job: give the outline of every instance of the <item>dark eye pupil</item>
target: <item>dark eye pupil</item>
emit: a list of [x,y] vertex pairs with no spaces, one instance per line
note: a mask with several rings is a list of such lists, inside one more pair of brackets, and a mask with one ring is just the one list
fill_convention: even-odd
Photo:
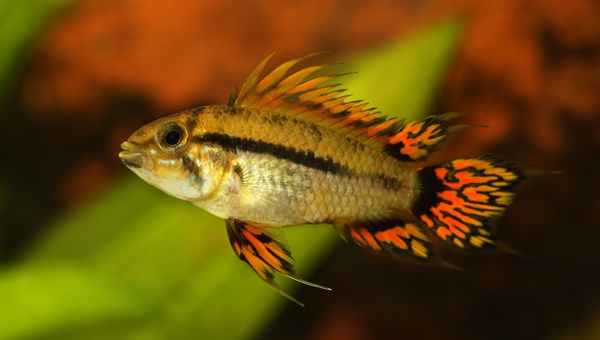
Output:
[[167,145],[174,146],[178,144],[181,140],[181,136],[180,132],[176,131],[170,131],[165,135],[164,139]]

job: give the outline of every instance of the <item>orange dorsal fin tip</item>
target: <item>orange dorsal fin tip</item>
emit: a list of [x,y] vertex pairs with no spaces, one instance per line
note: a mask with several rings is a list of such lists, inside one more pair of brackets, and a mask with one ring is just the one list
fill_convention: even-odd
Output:
[[445,114],[427,117],[420,120],[411,121],[397,125],[394,129],[388,129],[388,138],[384,149],[387,153],[401,161],[406,162],[423,162],[430,158],[432,154],[440,150],[441,146],[452,140],[462,129],[471,125],[449,125],[448,122],[452,120],[470,114],[468,113],[451,112]]
[[266,64],[270,59],[277,51],[277,50],[269,55],[260,62],[251,72],[246,79],[234,98],[233,99],[234,105],[245,99],[255,87],[259,80],[259,77]]
[[261,77],[264,67],[273,54],[270,55],[259,63],[250,74],[240,89],[233,92],[229,101],[229,105],[245,108],[262,109],[315,123],[329,120],[324,124],[333,129],[339,129],[345,126],[348,122],[341,123],[348,115],[357,113],[365,107],[362,101],[344,102],[348,96],[342,96],[344,90],[336,89],[340,84],[324,85],[324,83],[338,77],[348,74],[328,74],[318,75],[314,73],[331,66],[331,64],[323,65],[309,66],[290,74],[290,69],[298,63],[303,60],[321,53],[319,52],[305,55],[283,63]]
[[238,96],[238,87],[236,86],[235,85],[231,92],[228,101],[228,106],[232,106],[234,105],[236,100]]
[[259,77],[267,63],[278,51],[277,49],[265,58],[254,68],[246,79],[233,103],[239,106],[244,106],[246,98],[254,93],[267,90],[270,87],[280,82],[285,76],[289,69],[299,62],[315,55],[322,53],[322,52],[311,53],[300,57],[295,58],[284,63],[274,69],[262,78]]

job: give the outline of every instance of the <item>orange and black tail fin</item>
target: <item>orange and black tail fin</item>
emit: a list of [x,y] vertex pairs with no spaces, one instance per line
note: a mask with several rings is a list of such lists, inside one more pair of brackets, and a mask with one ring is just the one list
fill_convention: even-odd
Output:
[[434,166],[422,168],[419,172],[419,178],[421,189],[418,199],[412,208],[413,214],[418,218],[436,235],[452,248],[456,250],[471,252],[494,246],[493,225],[511,203],[518,187],[526,179],[526,172],[523,168],[497,156],[486,155],[481,157],[457,159]]

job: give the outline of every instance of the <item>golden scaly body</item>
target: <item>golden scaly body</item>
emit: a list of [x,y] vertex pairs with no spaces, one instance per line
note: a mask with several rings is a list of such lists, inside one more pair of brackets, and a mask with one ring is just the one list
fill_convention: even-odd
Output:
[[[202,122],[194,128],[193,135],[198,139],[207,134],[227,135],[231,139],[245,139],[285,148],[286,158],[247,151],[223,148],[227,158],[224,187],[213,196],[190,201],[196,205],[222,218],[236,217],[241,220],[254,222],[266,227],[277,227],[311,223],[330,223],[337,219],[353,220],[392,217],[401,209],[407,210],[417,190],[415,170],[403,166],[393,158],[321,126],[288,118],[279,114],[257,110],[239,109],[220,106],[210,106],[182,113],[181,120],[192,119]],[[314,153],[314,161],[296,154]],[[336,168],[336,172],[327,168]]]
[[439,263],[428,235],[435,235],[451,248],[463,251],[477,251],[495,245],[490,224],[500,216],[511,202],[517,186],[525,177],[525,172],[519,167],[499,157],[490,155],[459,159],[432,166],[418,167],[434,152],[461,129],[461,125],[447,126],[448,122],[460,114],[448,114],[407,122],[386,118],[363,102],[347,102],[335,85],[323,86],[333,75],[312,77],[313,73],[326,66],[311,66],[288,75],[289,68],[308,56],[285,62],[264,76],[259,76],[270,55],[254,69],[240,89],[234,89],[227,105],[208,106],[185,111],[147,124],[134,133],[122,146],[124,151],[119,154],[125,165],[143,179],[172,196],[189,202],[225,219],[231,244],[238,257],[248,263],[260,277],[285,296],[297,302],[278,288],[273,273],[278,272],[306,284],[327,289],[300,279],[295,275],[291,253],[278,233],[278,228],[309,223],[330,223],[346,239],[366,247],[387,253],[397,258],[419,263]]

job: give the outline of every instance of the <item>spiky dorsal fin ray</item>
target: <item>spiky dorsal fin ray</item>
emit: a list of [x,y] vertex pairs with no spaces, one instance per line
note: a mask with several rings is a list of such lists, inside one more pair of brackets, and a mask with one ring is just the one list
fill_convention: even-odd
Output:
[[274,273],[278,272],[301,283],[314,287],[326,290],[332,289],[318,285],[301,279],[296,275],[294,270],[293,259],[282,235],[274,229],[267,230],[253,225],[247,222],[234,219],[226,219],[227,230],[230,242],[237,256],[246,263],[265,281],[275,290],[285,297],[302,306],[303,304],[283,291],[274,280]]
[[445,126],[448,121],[459,116],[457,113],[428,117],[423,120],[408,122],[394,118],[389,119],[363,101],[346,101],[347,96],[341,94],[345,91],[336,89],[338,85],[325,85],[323,83],[344,74],[337,74],[314,76],[314,73],[330,65],[322,65],[310,66],[288,75],[289,70],[301,61],[320,53],[314,53],[292,59],[280,65],[262,77],[260,76],[266,64],[276,52],[273,52],[255,67],[239,90],[236,88],[231,94],[228,105],[233,106],[271,111],[293,118],[326,127],[373,148],[381,150],[403,162],[423,162],[443,144],[453,137],[463,126]]

